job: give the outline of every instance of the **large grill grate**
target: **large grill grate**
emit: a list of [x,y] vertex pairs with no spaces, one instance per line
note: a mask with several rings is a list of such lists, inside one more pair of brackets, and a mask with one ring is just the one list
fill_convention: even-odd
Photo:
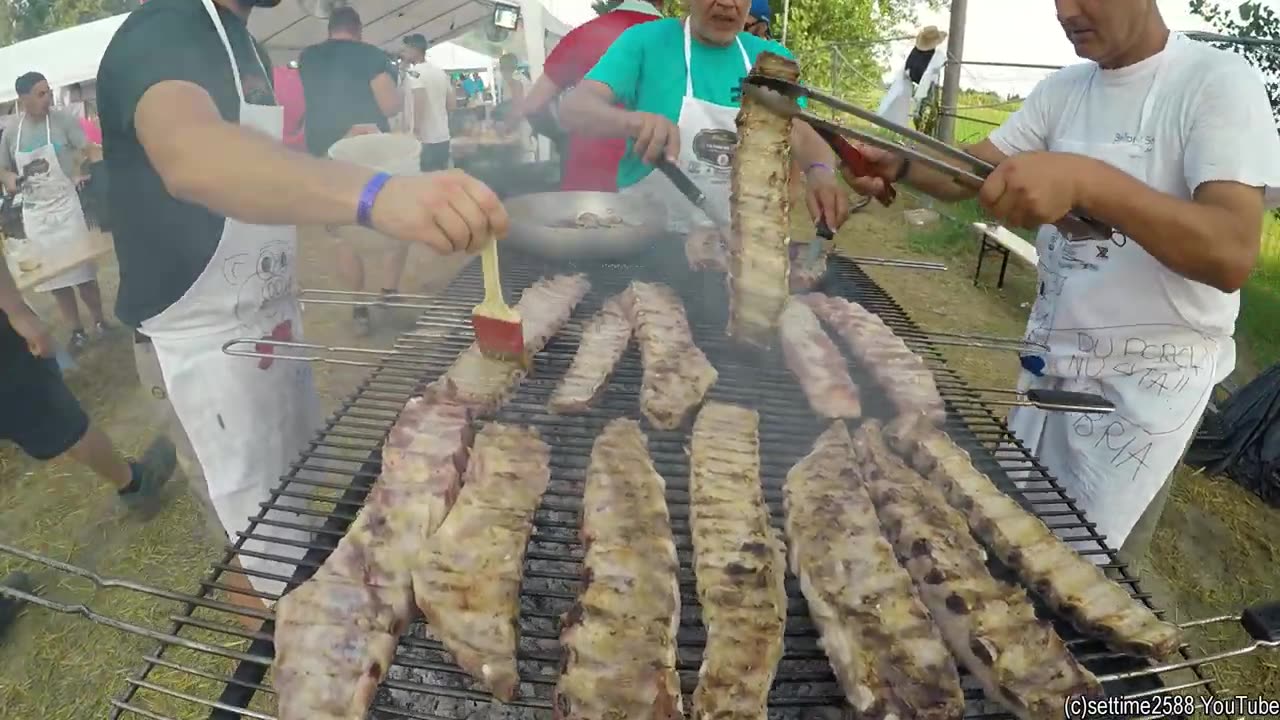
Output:
[[[761,471],[776,525],[781,525],[781,487],[787,472],[822,429],[776,352],[748,356],[725,340],[725,292],[720,275],[688,273],[682,252],[675,248],[635,263],[579,268],[592,276],[593,287],[568,324],[536,359],[534,369],[495,418],[536,427],[552,448],[552,475],[528,550],[521,602],[520,696],[511,706],[496,705],[459,670],[421,622],[414,623],[398,647],[396,661],[380,692],[371,717],[428,720],[463,718],[547,718],[560,664],[558,641],[559,616],[572,604],[579,587],[582,551],[577,538],[582,483],[593,441],[609,420],[621,416],[639,417],[640,355],[633,344],[617,368],[607,390],[586,415],[549,415],[545,404],[573,358],[583,321],[634,278],[671,283],[684,297],[696,341],[721,373],[709,397],[752,407],[760,411]],[[201,583],[199,594],[173,620],[171,634],[187,642],[163,641],[112,704],[111,718],[272,718],[272,691],[266,679],[271,656],[270,625],[260,634],[242,630],[233,609],[211,597],[226,588],[227,573],[244,573],[232,565],[246,539],[261,539],[260,528],[286,525],[271,512],[282,497],[310,501],[308,513],[324,523],[292,578],[264,576],[298,585],[312,574],[346,530],[379,470],[380,444],[407,398],[439,375],[472,340],[468,315],[483,293],[478,266],[465,271],[419,320],[327,423],[224,558]],[[1150,601],[1056,481],[1011,436],[997,413],[970,391],[899,305],[852,262],[835,258],[824,291],[860,302],[894,328],[932,367],[949,409],[947,430],[974,456],[974,462],[1087,555],[1100,556],[1106,570],[1145,603]],[[771,697],[771,718],[844,717],[844,704],[794,579],[788,576],[789,604],[785,653]],[[688,522],[687,431],[665,432],[646,427],[654,463],[667,480],[669,509],[681,561],[682,619],[679,634],[679,665],[685,692],[693,691],[704,638],[693,580]],[[1190,668],[1160,677],[1150,675],[1107,684],[1110,696],[1181,691],[1216,692],[1197,662],[1185,655]],[[1059,630],[1075,655],[1097,674],[1142,670],[1146,662],[1114,654],[1059,622]],[[545,268],[538,261],[507,259],[503,270],[509,298],[544,274],[569,271],[563,266]],[[967,718],[1009,717],[966,677]],[[855,370],[867,416],[888,419],[890,407],[869,377]],[[1022,472],[1022,490],[1014,490],[1006,472]]]

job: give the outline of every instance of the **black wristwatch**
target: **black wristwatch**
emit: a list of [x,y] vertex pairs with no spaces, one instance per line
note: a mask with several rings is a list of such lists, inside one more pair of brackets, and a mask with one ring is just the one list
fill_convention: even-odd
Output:
[[901,159],[901,164],[897,173],[893,181],[895,183],[899,183],[903,182],[909,173],[911,166],[911,162],[910,158],[903,156]]

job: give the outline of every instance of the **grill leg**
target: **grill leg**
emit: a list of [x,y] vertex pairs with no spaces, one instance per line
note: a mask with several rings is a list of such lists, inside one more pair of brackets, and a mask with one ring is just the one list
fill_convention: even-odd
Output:
[[980,244],[979,251],[973,283],[977,287],[979,280],[984,258],[988,250],[988,241],[985,233],[980,234]]

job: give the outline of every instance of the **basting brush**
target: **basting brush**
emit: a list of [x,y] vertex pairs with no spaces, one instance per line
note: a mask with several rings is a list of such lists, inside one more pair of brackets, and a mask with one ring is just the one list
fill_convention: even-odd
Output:
[[481,255],[485,292],[484,300],[473,309],[472,322],[477,344],[483,355],[495,359],[525,363],[523,328],[520,314],[505,303],[501,288],[496,239],[486,246]]

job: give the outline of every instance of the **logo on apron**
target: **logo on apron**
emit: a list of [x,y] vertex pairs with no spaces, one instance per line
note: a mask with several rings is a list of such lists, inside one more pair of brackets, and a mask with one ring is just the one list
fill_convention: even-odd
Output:
[[738,136],[736,132],[723,129],[702,129],[696,133],[692,145],[693,155],[697,162],[689,162],[689,171],[695,173],[704,168],[717,174],[728,174],[734,158]]

